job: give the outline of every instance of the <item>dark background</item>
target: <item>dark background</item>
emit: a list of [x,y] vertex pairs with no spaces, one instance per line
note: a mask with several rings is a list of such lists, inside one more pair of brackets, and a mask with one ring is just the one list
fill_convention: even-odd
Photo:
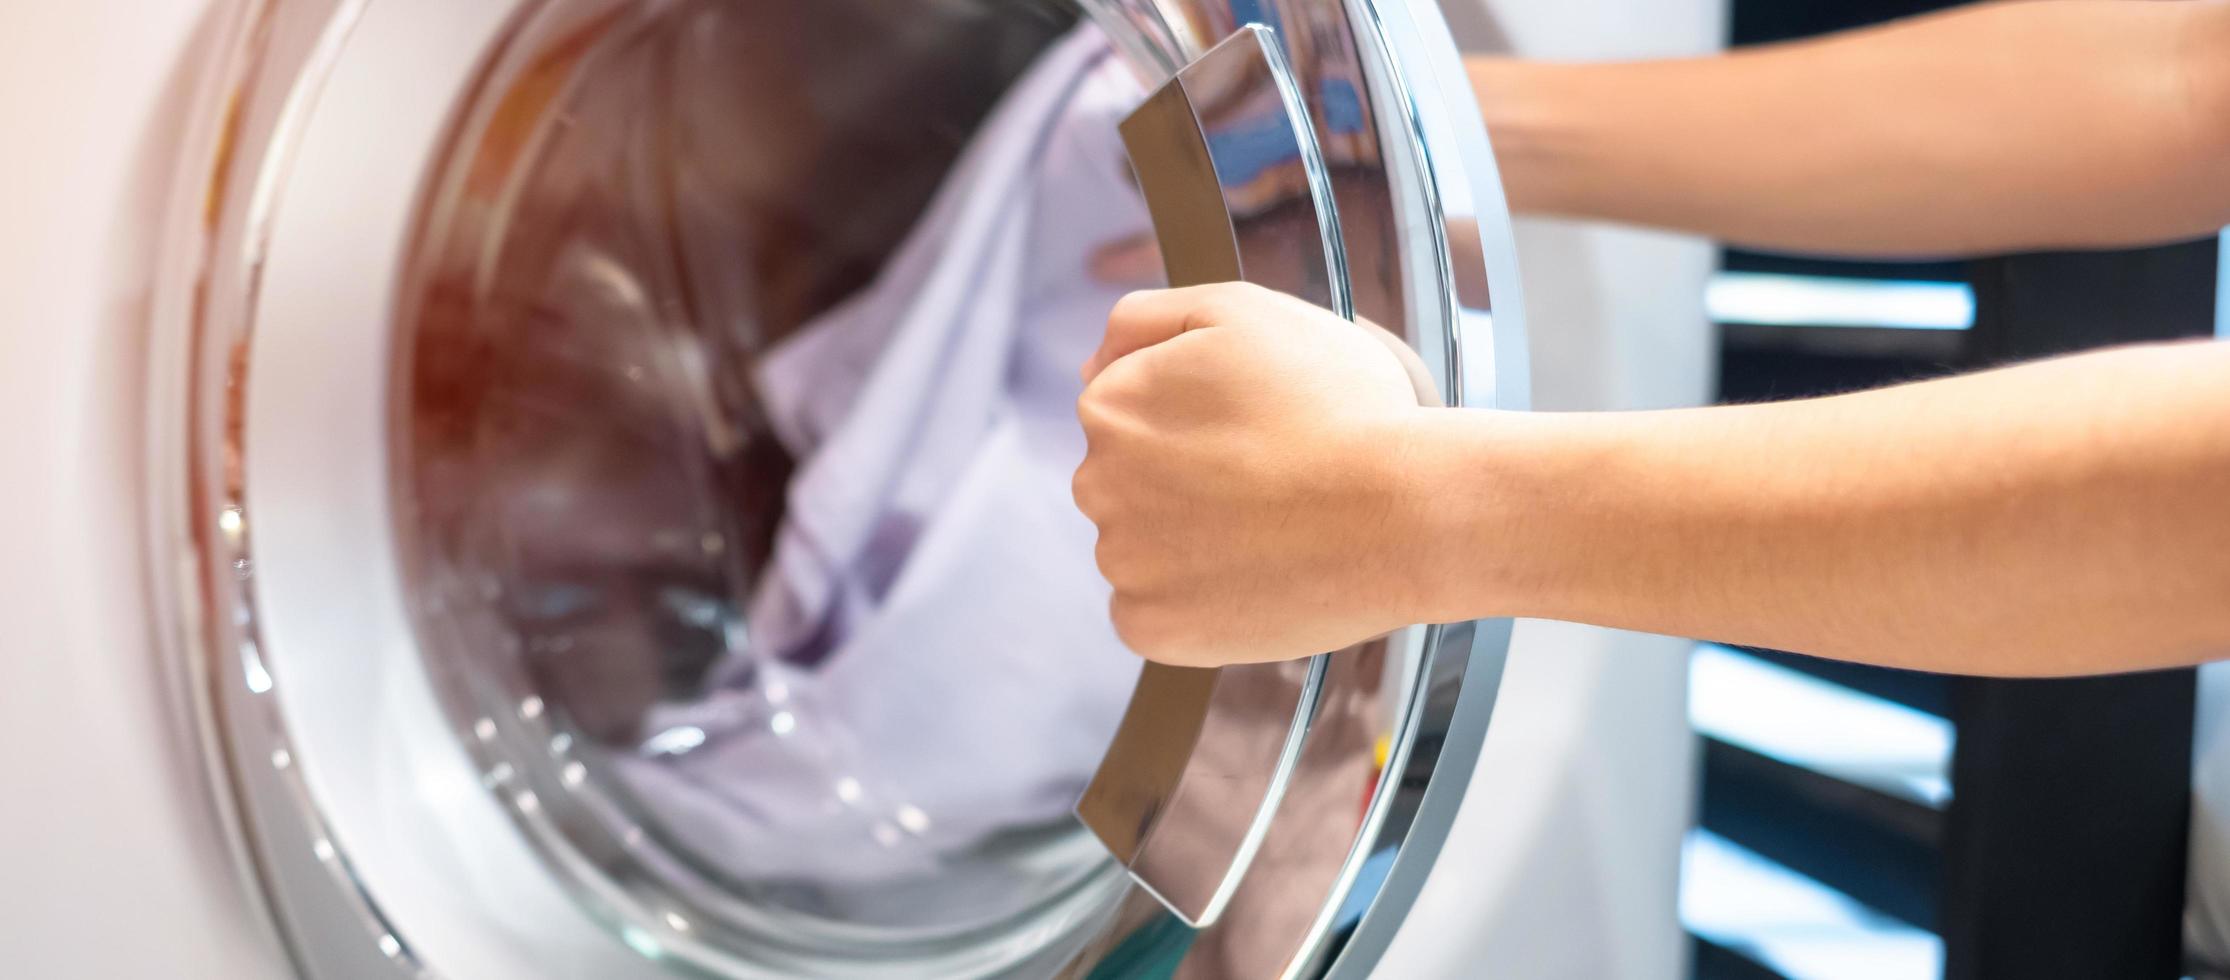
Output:
[[[1944,945],[1943,976],[1958,980],[2183,977],[2181,944],[2194,684],[2192,671],[2070,681],[1985,681],[1840,665],[1769,651],[1744,651],[1749,656],[1947,719],[1956,730],[1949,805],[1927,807],[1705,735],[1700,828],[1860,902],[1873,913],[1936,933]],[[1963,283],[1973,291],[1977,313],[1971,329],[1953,332],[1749,323],[1721,324],[1720,399],[1743,401],[1843,391],[2126,341],[2213,333],[2217,242],[2209,240],[2146,250],[1990,257],[1944,264],[1852,263],[1733,250],[1722,255],[1725,271]],[[1770,43],[1956,5],[1919,0],[1732,0],[1731,43]],[[1734,934],[1695,938],[1693,974],[1699,980],[1780,977],[1769,958]]]

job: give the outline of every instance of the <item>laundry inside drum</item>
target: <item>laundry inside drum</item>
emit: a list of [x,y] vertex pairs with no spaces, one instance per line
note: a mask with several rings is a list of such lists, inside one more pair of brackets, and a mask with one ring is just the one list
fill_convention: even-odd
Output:
[[536,802],[517,815],[562,876],[618,925],[646,921],[691,938],[701,966],[838,972],[835,961],[952,962],[960,973],[1020,969],[1103,923],[1128,885],[1069,812],[1117,725],[1139,667],[1108,626],[1090,527],[1069,501],[1069,477],[1084,448],[1072,411],[1083,363],[1120,294],[1159,282],[1152,262],[1130,262],[1149,230],[1115,125],[1144,95],[1136,75],[1071,8],[1039,0],[551,1],[523,15],[461,112],[423,214],[396,343],[395,481],[423,655],[490,782]]

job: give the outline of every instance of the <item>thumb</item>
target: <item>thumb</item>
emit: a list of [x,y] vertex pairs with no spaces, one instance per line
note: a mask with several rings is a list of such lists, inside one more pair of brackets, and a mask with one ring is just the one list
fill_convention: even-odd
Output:
[[1212,327],[1242,301],[1235,294],[1256,289],[1244,284],[1231,283],[1134,292],[1121,298],[1111,310],[1103,342],[1081,371],[1087,385],[1112,363],[1129,354],[1167,341],[1189,331]]

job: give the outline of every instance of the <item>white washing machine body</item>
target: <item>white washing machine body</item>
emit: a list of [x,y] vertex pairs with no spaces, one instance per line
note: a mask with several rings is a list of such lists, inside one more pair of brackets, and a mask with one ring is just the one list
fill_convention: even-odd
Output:
[[[8,570],[0,729],[9,735],[5,945],[25,976],[587,977],[860,975],[1363,975],[1395,938],[1453,817],[1492,709],[1507,622],[1417,629],[1305,670],[1142,683],[1130,715],[1162,722],[1190,711],[1191,739],[1172,753],[1122,720],[1100,773],[1074,773],[1097,833],[1130,867],[1106,863],[1089,837],[1012,827],[943,851],[897,886],[832,857],[770,873],[693,853],[688,824],[642,787],[671,776],[672,740],[590,754],[590,716],[617,683],[540,675],[516,659],[544,633],[461,634],[506,617],[513,579],[463,581],[462,524],[428,534],[436,467],[411,455],[446,416],[415,353],[450,353],[448,287],[496,289],[534,247],[532,195],[627,153],[565,155],[567,136],[628,115],[581,80],[614,64],[654,81],[740,4],[310,0],[207,3],[70,4],[0,13],[10,50],[0,120],[19,139],[5,167],[5,364]],[[1408,335],[1444,400],[1500,408],[1526,405],[1524,330],[1507,216],[1454,47],[1431,5],[1381,0],[1145,4],[1086,4],[1143,94],[1177,72],[1207,170],[1141,174],[1223,206],[1230,247],[1250,277],[1285,262],[1290,282]],[[948,817],[838,777],[822,787],[844,813],[889,802],[891,819],[863,821],[861,845],[925,848]],[[979,888],[939,915],[874,900],[892,888],[945,887],[952,869],[1045,890],[1003,905]],[[860,23],[812,24],[769,50],[857,39]],[[1336,798],[1355,813],[1327,831],[1295,816]],[[1181,277],[1189,245],[1157,220],[1164,261]],[[1249,20],[1266,26],[1256,55],[1218,44]],[[1206,772],[1254,787],[1237,801],[1203,795]],[[644,282],[583,265],[605,299]],[[777,706],[766,662],[736,688]],[[801,710],[767,715],[778,736],[815,719]],[[1026,3],[985,3],[988,17],[1032,19]],[[649,58],[612,38],[676,44]],[[686,539],[709,556],[729,547],[706,532]],[[1292,156],[1261,158],[1266,133]],[[826,298],[796,317],[819,324]]]
[[157,976],[281,977],[289,973],[276,936],[228,838],[224,801],[209,782],[195,715],[175,666],[159,654],[148,593],[155,578],[143,537],[145,341],[157,240],[196,86],[216,59],[207,5],[197,0],[12,5],[0,12],[0,132],[8,133],[0,190],[0,403],[14,420],[0,435],[0,532],[11,544],[0,591],[0,731],[6,735],[0,853],[0,938],[11,975],[30,977]]
[[[1680,843],[1693,822],[1697,754],[1686,711],[1689,641],[1529,619],[1516,624],[1497,716],[1442,864],[1469,870],[1466,881],[1446,874],[1429,883],[1408,925],[1439,940],[1406,948],[1384,965],[1389,976],[1461,974],[1461,965],[1492,957],[1514,976],[1675,980],[1688,969],[1677,905]],[[1630,410],[1700,405],[1710,401],[1715,339],[1702,302],[1705,282],[1718,261],[1712,243],[1684,236],[1566,220],[1522,217],[1515,223],[1530,321],[1535,408],[1553,411]],[[1598,61],[1699,56],[1720,48],[1726,35],[1726,0],[1471,0],[1471,17],[1447,4],[1458,38],[1473,49],[1561,61]]]

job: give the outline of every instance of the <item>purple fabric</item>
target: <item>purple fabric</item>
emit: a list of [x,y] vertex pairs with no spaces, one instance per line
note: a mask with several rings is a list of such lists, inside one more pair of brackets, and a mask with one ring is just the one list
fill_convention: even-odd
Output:
[[1056,45],[1004,99],[878,282],[770,353],[757,380],[778,434],[800,463],[766,582],[749,604],[747,649],[716,669],[715,694],[695,704],[661,706],[651,724],[686,736],[652,744],[692,745],[686,752],[628,761],[627,778],[678,838],[737,875],[854,882],[938,871],[942,858],[994,832],[1063,820],[1117,724],[1138,666],[1105,621],[1106,589],[1093,566],[1094,529],[1072,508],[1068,483],[1084,447],[1074,416],[1078,368],[1096,345],[1120,288],[1093,281],[1087,263],[1097,247],[1149,229],[1114,126],[1142,93],[1096,32],[1084,30]]

